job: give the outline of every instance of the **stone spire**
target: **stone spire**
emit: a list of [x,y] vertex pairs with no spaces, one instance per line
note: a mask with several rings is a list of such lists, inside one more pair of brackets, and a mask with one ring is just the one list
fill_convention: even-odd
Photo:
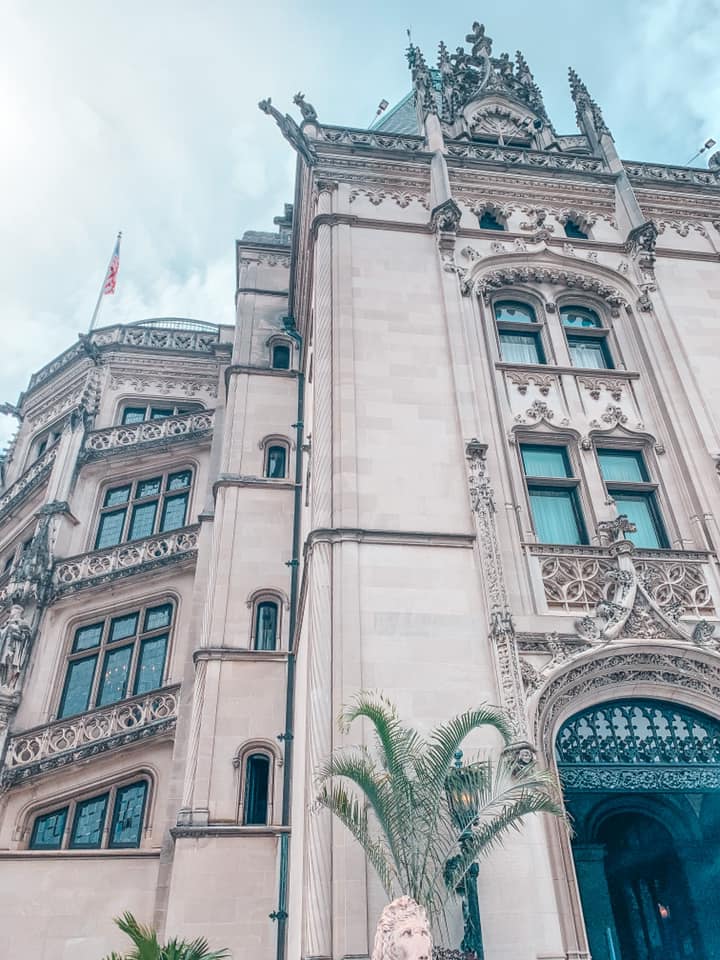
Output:
[[596,101],[591,97],[587,88],[574,69],[569,67],[569,80],[572,98],[576,108],[576,118],[579,128],[587,134],[586,124],[589,119],[598,138],[603,134],[611,135],[605,122],[600,108]]

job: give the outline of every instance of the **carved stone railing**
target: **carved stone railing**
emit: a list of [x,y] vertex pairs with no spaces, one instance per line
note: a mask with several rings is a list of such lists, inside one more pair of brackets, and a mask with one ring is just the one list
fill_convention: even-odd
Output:
[[142,448],[146,445],[165,443],[188,438],[197,439],[211,434],[214,420],[214,411],[198,411],[189,414],[169,417],[132,424],[115,426],[91,432],[85,438],[83,457],[86,460],[128,451],[138,447]]
[[158,734],[174,727],[177,719],[180,684],[158,689],[117,703],[16,734],[9,739],[2,776],[2,784],[8,785],[34,777],[47,771]]
[[630,178],[634,179],[660,181],[667,183],[687,184],[699,186],[720,186],[720,171],[706,169],[646,163],[639,162],[623,161],[624,168]]
[[9,487],[0,495],[0,518],[15,507],[27,496],[47,479],[51,471],[57,452],[57,441],[47,449],[43,455],[39,458]]
[[95,331],[80,340],[30,377],[27,394],[73,361],[82,356],[91,357],[96,353],[94,348],[115,345],[187,352],[197,352],[211,354],[219,340],[219,329],[215,331],[182,330],[148,326],[124,325],[117,325]]
[[602,160],[598,158],[569,154],[555,153],[503,146],[490,146],[478,143],[456,142],[446,143],[448,157],[498,163],[513,166],[522,166],[572,171],[576,172],[611,175]]
[[396,150],[415,153],[423,151],[425,146],[425,137],[379,131],[371,131],[349,128],[322,126],[318,130],[318,138],[321,143],[323,142],[353,147],[366,147],[371,149]]
[[185,527],[163,534],[127,543],[111,548],[91,552],[58,561],[53,571],[53,585],[55,595],[65,594],[76,590],[147,571],[170,563],[194,558],[197,552],[199,525]]
[[[538,565],[546,602],[550,610],[576,614],[592,612],[599,600],[610,597],[613,587],[607,576],[608,572],[618,567],[607,548],[584,546],[577,547],[531,544],[526,548]],[[718,616],[704,569],[712,555],[698,551],[637,550],[633,556],[633,562],[650,595],[663,608],[678,603],[686,616],[702,618]]]

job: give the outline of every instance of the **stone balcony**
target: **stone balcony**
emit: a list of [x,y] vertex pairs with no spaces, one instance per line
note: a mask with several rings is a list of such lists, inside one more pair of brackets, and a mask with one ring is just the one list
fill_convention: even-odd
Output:
[[[549,612],[584,614],[592,612],[601,599],[607,599],[613,588],[607,574],[618,566],[607,547],[528,544],[526,548],[534,573],[541,583]],[[662,607],[679,605],[686,616],[702,619],[718,617],[710,586],[712,554],[701,551],[639,550],[633,554],[633,564],[653,599]]]
[[55,596],[63,595],[88,587],[94,586],[131,575],[142,573],[172,563],[195,560],[197,553],[199,525],[185,527],[166,533],[101,550],[97,550],[57,561],[53,573],[53,588]]
[[139,423],[124,425],[117,425],[88,433],[85,438],[81,459],[87,461],[114,455],[130,454],[164,447],[185,440],[199,440],[212,435],[215,410],[210,410],[146,421]]
[[35,460],[19,478],[0,495],[0,519],[8,514],[36,489],[48,479],[57,453],[57,442],[49,447],[42,456]]
[[177,720],[180,684],[159,689],[72,717],[36,727],[9,738],[0,786],[9,786],[71,763],[172,730]]

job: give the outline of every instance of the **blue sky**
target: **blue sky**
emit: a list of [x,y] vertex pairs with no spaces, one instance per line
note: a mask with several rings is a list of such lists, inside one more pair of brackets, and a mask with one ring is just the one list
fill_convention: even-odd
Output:
[[[367,126],[381,97],[393,103],[410,88],[405,54],[407,26],[430,60],[441,38],[452,48],[463,42],[473,19],[483,20],[497,53],[522,49],[542,89],[549,114],[560,133],[576,130],[567,85],[567,67],[573,64],[601,105],[622,157],[683,164],[708,136],[720,137],[720,0],[607,0],[603,4],[563,0],[439,4],[367,1],[357,6],[311,0],[302,3],[230,0],[65,0],[0,0],[0,114],[4,126],[0,156],[0,332],[0,401],[15,401],[31,374],[86,330],[117,230],[124,232],[117,294],[104,300],[100,323],[126,322],[153,316],[192,316],[212,322],[233,322],[233,241],[246,229],[268,229],[292,192],[294,158],[272,122],[257,110],[257,101],[269,95],[282,110],[292,110],[292,94],[302,89],[324,122]],[[6,440],[11,423],[0,423],[0,443]]]

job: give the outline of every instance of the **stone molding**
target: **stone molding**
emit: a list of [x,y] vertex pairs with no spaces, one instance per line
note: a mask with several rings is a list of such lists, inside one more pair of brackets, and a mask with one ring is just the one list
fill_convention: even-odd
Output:
[[291,826],[278,825],[266,825],[252,826],[236,824],[209,824],[187,825],[183,824],[170,828],[170,834],[175,839],[213,837],[235,838],[262,837],[278,837],[282,834],[291,834]]
[[382,530],[363,528],[320,528],[310,531],[306,537],[304,548],[307,555],[316,544],[322,542],[338,543],[344,541],[362,543],[386,544],[472,548],[476,536],[471,533],[428,532],[416,531]]
[[286,663],[288,656],[288,650],[264,651],[245,648],[221,647],[198,647],[193,654],[193,662],[214,660],[256,662],[273,662]]
[[180,684],[168,686],[73,717],[55,721],[12,736],[8,742],[1,785],[8,786],[33,778],[50,771],[173,729],[177,718]]
[[198,411],[189,414],[125,425],[118,425],[86,433],[81,459],[87,461],[110,455],[143,451],[151,448],[164,447],[177,441],[188,440],[197,441],[211,436],[214,422],[214,410]]
[[29,495],[49,478],[58,448],[57,440],[42,456],[29,466],[27,470],[9,487],[0,495],[0,519],[7,514],[26,499]]
[[146,573],[150,570],[171,563],[195,560],[197,553],[199,525],[193,525],[163,534],[122,544],[109,549],[93,551],[57,561],[53,572],[53,585],[55,598],[89,587],[139,573]]

